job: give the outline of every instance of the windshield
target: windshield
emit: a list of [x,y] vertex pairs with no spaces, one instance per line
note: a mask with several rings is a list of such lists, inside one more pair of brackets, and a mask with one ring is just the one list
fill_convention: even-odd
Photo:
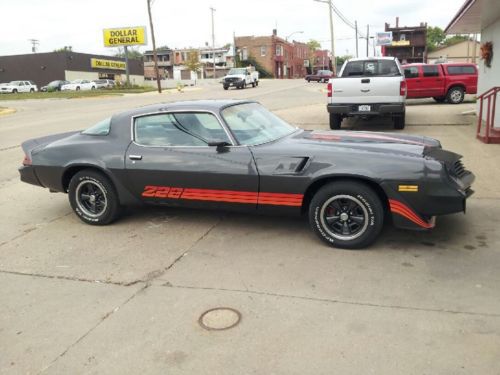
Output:
[[232,68],[228,73],[228,75],[242,75],[246,74],[246,69],[244,68]]
[[58,86],[58,85],[60,81],[59,81],[55,80],[57,81],[52,81],[47,85],[50,86]]
[[283,137],[296,131],[296,129],[270,112],[260,105],[256,103],[248,103],[227,107],[222,112],[222,116],[240,144],[245,145],[255,145],[269,142]]

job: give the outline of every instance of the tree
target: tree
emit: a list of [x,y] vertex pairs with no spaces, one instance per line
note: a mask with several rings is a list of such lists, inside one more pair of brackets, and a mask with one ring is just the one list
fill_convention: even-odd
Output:
[[199,60],[198,51],[193,49],[188,52],[187,61],[186,59],[185,66],[191,71],[197,73],[201,68],[202,64]]
[[310,50],[314,51],[313,52],[319,49],[321,49],[321,45],[319,41],[312,39],[310,39],[307,43],[308,46]]
[[336,56],[336,60],[338,67],[340,64],[340,66],[344,64],[345,61],[350,59],[354,57],[350,55],[344,55],[342,56]]
[[427,49],[429,52],[434,50],[440,47],[443,43],[446,38],[446,36],[443,30],[439,27],[433,27],[429,26],[427,29],[427,38],[426,42],[427,46]]
[[309,75],[310,74],[313,73],[315,60],[315,51],[320,49],[321,45],[319,41],[312,39],[310,39],[306,44],[308,45],[309,49],[308,57],[309,63],[309,67],[307,67],[307,71]]
[[72,46],[64,46],[64,47],[57,49],[54,50],[54,52],[72,52]]
[[[134,59],[143,59],[143,55],[141,51],[140,53],[139,47],[128,47],[128,57]],[[115,57],[119,57],[124,58],[125,56],[125,51],[123,47],[119,47],[117,51],[114,55]]]

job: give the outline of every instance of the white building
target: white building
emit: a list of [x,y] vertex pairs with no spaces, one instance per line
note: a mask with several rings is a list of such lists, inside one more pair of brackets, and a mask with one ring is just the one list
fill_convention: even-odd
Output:
[[[486,42],[492,42],[492,47],[493,57],[488,65],[483,59],[479,60],[478,96],[496,87],[500,89],[500,0],[466,0],[458,12],[453,18],[445,30],[446,34],[481,34],[481,46],[485,46]],[[490,108],[490,116],[495,113],[492,123],[494,127],[493,133],[489,142],[494,143],[500,143],[500,104],[496,111]],[[486,122],[488,116],[487,105],[487,101],[484,101],[483,106],[482,121]],[[491,107],[493,107],[499,92],[494,90],[491,96]],[[487,141],[483,134],[477,138]],[[478,99],[478,114],[481,101]],[[485,124],[481,127],[485,128]]]

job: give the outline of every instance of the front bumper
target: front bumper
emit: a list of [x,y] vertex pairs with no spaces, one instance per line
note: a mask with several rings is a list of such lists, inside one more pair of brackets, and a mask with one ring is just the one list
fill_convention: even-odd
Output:
[[[327,110],[329,113],[346,115],[347,116],[377,116],[391,114],[401,114],[405,112],[405,103],[378,103],[356,104],[333,104],[329,103],[327,106]],[[362,105],[370,105],[370,111],[359,111],[359,107]]]
[[234,86],[238,86],[242,84],[243,84],[244,80],[233,80],[229,81],[224,81],[222,82],[224,86],[229,87]]
[[23,165],[18,169],[20,174],[20,178],[23,182],[38,186],[43,186],[36,175],[34,168],[30,165]]

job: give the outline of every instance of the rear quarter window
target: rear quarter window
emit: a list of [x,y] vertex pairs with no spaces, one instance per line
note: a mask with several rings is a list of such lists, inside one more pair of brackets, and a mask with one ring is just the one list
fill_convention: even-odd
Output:
[[475,75],[477,74],[475,68],[472,66],[447,66],[447,71],[449,75]]
[[435,65],[424,65],[422,66],[423,76],[426,77],[438,77],[439,75],[439,66]]
[[83,131],[82,134],[90,135],[103,136],[108,135],[110,131],[110,128],[111,118],[107,118],[99,122],[93,126]]

